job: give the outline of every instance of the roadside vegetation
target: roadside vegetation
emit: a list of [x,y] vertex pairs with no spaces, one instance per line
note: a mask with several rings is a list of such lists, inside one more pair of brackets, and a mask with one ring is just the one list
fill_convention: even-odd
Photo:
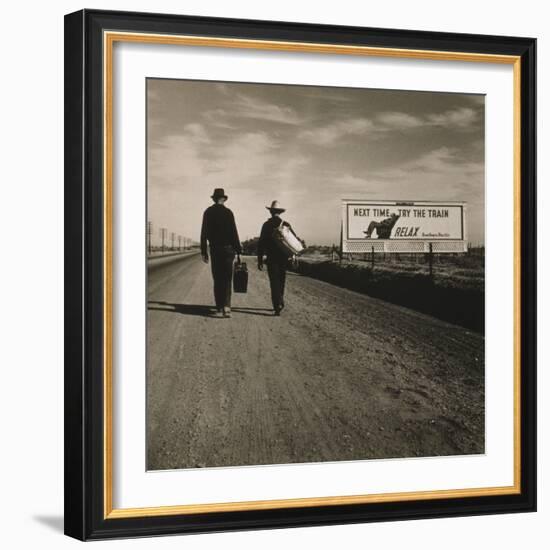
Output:
[[340,260],[332,250],[306,250],[304,254],[297,259],[292,268],[295,272],[429,314],[446,321],[463,326],[480,333],[484,333],[485,282],[484,263],[484,248],[478,248],[461,255],[433,255],[433,274],[430,278],[428,258],[423,255],[390,255],[376,254],[374,260],[374,268],[370,255],[357,254]]

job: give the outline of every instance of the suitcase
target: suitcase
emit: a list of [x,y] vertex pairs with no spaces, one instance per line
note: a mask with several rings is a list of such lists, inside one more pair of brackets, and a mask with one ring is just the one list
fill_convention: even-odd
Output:
[[273,231],[273,239],[279,249],[289,257],[300,253],[304,248],[299,239],[297,239],[288,226],[287,226],[282,223]]
[[241,262],[240,258],[234,263],[233,272],[233,289],[235,293],[246,293],[248,284],[248,271],[246,262]]

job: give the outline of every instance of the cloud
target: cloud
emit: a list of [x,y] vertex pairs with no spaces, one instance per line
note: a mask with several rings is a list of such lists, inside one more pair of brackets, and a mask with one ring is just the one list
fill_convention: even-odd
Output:
[[240,110],[240,116],[285,124],[298,125],[303,121],[292,108],[271,103],[266,102],[243,94],[238,94],[236,103],[236,107]]
[[395,167],[371,171],[365,174],[345,174],[337,180],[354,192],[362,191],[376,198],[418,200],[429,198],[436,200],[483,200],[485,175],[483,162],[475,162],[462,158],[459,150],[446,147],[442,147],[427,152],[412,160]]
[[486,95],[484,94],[472,94],[470,95],[466,95],[465,98],[466,98],[473,104],[477,106],[483,106],[485,105],[485,101]]
[[476,128],[479,116],[477,111],[468,107],[464,107],[436,114],[429,114],[422,116],[414,116],[407,113],[396,111],[383,112],[377,115],[372,119],[364,118],[350,118],[334,122],[330,124],[313,129],[305,130],[300,133],[299,137],[311,143],[322,146],[332,145],[349,136],[367,136],[373,139],[378,139],[391,132],[402,132],[411,131],[423,128],[431,128],[438,127],[457,130],[467,130]]
[[414,116],[401,112],[384,112],[377,116],[375,120],[375,127],[376,131],[383,132],[394,130],[404,130],[421,128],[438,127],[462,130],[475,128],[478,122],[479,114],[477,110],[467,107],[456,108],[442,113],[435,113],[422,116]]
[[459,129],[465,129],[470,128],[478,121],[478,113],[476,110],[466,107],[448,111],[442,114],[433,114],[428,116],[428,123],[435,126],[448,127]]
[[264,132],[248,132],[237,136],[224,144],[220,143],[210,151],[208,166],[213,170],[219,171],[226,181],[230,182],[234,187],[246,185],[250,182],[263,176],[268,170],[274,159],[279,144]]
[[461,178],[465,178],[474,174],[482,173],[484,169],[484,162],[471,162],[466,159],[461,157],[458,149],[446,147],[441,147],[427,152],[414,159],[404,163],[401,166],[373,172],[379,177],[383,177],[389,179],[405,179],[414,174],[420,174],[426,176],[432,176],[451,175]]
[[210,127],[227,130],[232,130],[234,131],[238,129],[237,125],[231,123],[229,118],[235,117],[234,113],[230,112],[229,110],[220,108],[215,108],[207,111],[203,113],[202,117],[206,124]]
[[432,150],[426,153],[406,164],[406,170],[420,171],[432,173],[435,172],[447,171],[450,166],[456,166],[456,151],[448,147],[440,147],[440,148]]
[[149,102],[153,101],[156,102],[161,101],[161,93],[157,90],[153,89],[151,86],[147,86],[147,101]]
[[404,130],[416,128],[424,126],[425,122],[422,118],[414,116],[401,112],[384,112],[377,116],[375,128],[378,131],[386,131],[395,129]]
[[[290,107],[264,101],[242,93],[230,94],[223,92],[226,97],[230,96],[229,100],[225,102],[224,107],[208,110],[203,115],[206,120],[221,127],[227,126],[231,126],[231,121],[241,118],[252,119],[288,125],[298,125],[304,122],[294,109]],[[225,89],[221,87],[220,91]]]
[[357,136],[363,135],[373,129],[373,124],[369,119],[363,118],[355,118],[335,122],[331,124],[315,129],[302,131],[298,137],[317,145],[331,145],[337,142],[343,138],[350,135]]
[[257,176],[265,172],[274,159],[274,152],[278,147],[277,142],[263,132],[248,132],[237,135],[234,139],[213,141],[207,134],[202,125],[193,123],[185,126],[181,134],[165,136],[157,143],[150,147],[149,166],[149,173],[156,184],[175,187],[194,184],[198,180],[216,184],[215,178],[221,177],[236,182],[240,182]]
[[339,89],[330,88],[326,89],[322,88],[312,87],[307,89],[301,93],[301,97],[322,101],[326,104],[335,103],[346,104],[353,103],[357,100],[346,93],[347,90],[343,92],[337,91]]
[[186,134],[193,143],[198,144],[208,144],[212,142],[208,135],[203,125],[199,123],[191,123],[184,126],[183,131],[184,135]]
[[277,159],[277,167],[273,175],[273,179],[282,187],[287,188],[291,186],[295,186],[295,190],[300,190],[300,194],[309,193],[309,191],[303,188],[300,184],[299,175],[300,171],[310,163],[310,158],[299,154],[295,154],[292,156],[285,156],[285,160]]
[[426,115],[422,117],[412,116],[406,113],[396,112],[383,113],[376,117],[376,129],[379,131],[385,131],[397,129],[402,130],[425,127],[438,127],[462,130],[475,127],[478,121],[479,115],[478,111],[469,107],[461,107],[457,109],[453,109],[440,113],[434,113]]
[[484,162],[472,162],[460,157],[460,152],[456,149],[441,147],[425,153],[414,159],[397,166],[370,171],[364,175],[346,173],[335,179],[338,183],[347,188],[354,188],[372,184],[384,194],[388,188],[403,191],[409,189],[425,188],[429,190],[439,181],[440,185],[435,187],[444,188],[450,182],[475,180],[477,186],[484,178]]

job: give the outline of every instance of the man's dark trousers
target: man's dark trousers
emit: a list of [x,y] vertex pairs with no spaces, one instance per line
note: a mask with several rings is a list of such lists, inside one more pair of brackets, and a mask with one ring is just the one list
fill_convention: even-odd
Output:
[[266,262],[267,266],[268,276],[270,281],[271,295],[273,307],[276,310],[284,306],[284,293],[286,277],[287,263],[286,259],[283,260],[278,258],[276,259],[268,257]]
[[231,297],[233,269],[233,264],[235,255],[235,251],[233,245],[214,246],[210,245],[210,257],[212,274],[214,282],[214,292],[216,308],[221,310],[225,307],[231,307]]

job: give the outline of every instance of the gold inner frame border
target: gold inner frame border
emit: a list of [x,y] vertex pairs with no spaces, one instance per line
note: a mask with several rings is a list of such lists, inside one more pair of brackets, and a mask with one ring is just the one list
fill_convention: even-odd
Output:
[[[104,519],[148,517],[220,512],[299,508],[308,507],[427,500],[521,494],[521,424],[520,420],[521,338],[520,326],[521,314],[521,103],[521,61],[519,56],[473,53],[309,43],[161,34],[103,31],[103,94],[104,150],[103,182],[104,200],[104,276],[104,360],[103,364],[104,416]],[[113,189],[113,47],[116,42],[121,42],[248,49],[295,52],[453,61],[505,64],[513,65],[514,169],[514,390],[513,404],[514,476],[514,484],[509,486],[355,495],[248,501],[114,509],[113,504],[113,448],[112,444],[113,402],[112,376],[113,372],[112,339],[113,245],[112,241]]]

